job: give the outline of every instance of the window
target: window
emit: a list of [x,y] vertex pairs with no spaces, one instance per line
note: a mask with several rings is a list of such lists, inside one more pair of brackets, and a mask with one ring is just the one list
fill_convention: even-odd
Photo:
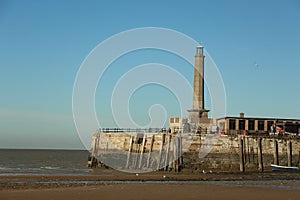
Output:
[[231,130],[235,130],[236,128],[236,120],[234,119],[230,119],[229,122],[229,129]]
[[260,120],[258,122],[258,130],[264,130],[264,121]]
[[269,121],[267,122],[268,130],[269,132],[271,130],[271,126],[272,126],[274,122],[273,121]]
[[175,118],[175,123],[179,123],[179,118]]
[[249,120],[248,123],[248,130],[254,130],[255,128],[255,121],[253,120]]
[[239,120],[239,130],[245,130],[245,120]]

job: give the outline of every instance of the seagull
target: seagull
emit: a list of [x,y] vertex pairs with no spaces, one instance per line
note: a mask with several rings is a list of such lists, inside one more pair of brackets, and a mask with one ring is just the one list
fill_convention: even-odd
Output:
[[212,170],[210,170],[209,173],[212,173]]
[[136,175],[137,176],[139,176],[138,172]]
[[165,174],[163,177],[164,178],[166,178]]
[[203,169],[202,172],[203,174],[207,174],[206,173],[208,172],[205,172]]
[[256,69],[259,69],[260,67],[260,65],[256,62],[254,62],[254,65]]

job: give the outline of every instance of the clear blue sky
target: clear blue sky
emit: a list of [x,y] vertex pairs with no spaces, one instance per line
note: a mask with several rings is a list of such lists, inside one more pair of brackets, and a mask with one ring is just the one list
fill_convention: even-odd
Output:
[[[217,65],[223,78],[226,90],[227,100],[227,115],[236,115],[240,112],[245,112],[247,116],[279,117],[286,118],[300,118],[300,97],[299,86],[300,62],[299,56],[300,50],[300,0],[291,0],[261,1],[257,0],[245,1],[200,0],[190,1],[118,1],[113,0],[101,1],[30,1],[0,0],[0,98],[0,148],[82,148],[76,132],[72,117],[72,90],[77,71],[85,58],[92,49],[102,41],[115,34],[129,29],[141,27],[161,27],[173,29],[181,32],[203,43]],[[143,102],[148,106],[152,102],[143,101],[143,96],[136,93],[137,105],[143,107]],[[109,112],[105,110],[98,115],[103,118],[109,119]],[[135,116],[142,122],[148,118],[139,113]],[[192,79],[192,71],[186,73]],[[107,126],[112,125],[108,119]],[[104,105],[95,105],[99,108]]]

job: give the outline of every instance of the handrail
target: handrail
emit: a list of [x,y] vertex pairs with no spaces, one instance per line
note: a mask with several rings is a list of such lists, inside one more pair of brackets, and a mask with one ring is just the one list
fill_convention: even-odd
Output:
[[100,128],[95,132],[102,133],[119,133],[124,132],[129,133],[127,132],[142,133],[146,132],[148,133],[165,132],[166,132],[166,129],[164,128],[142,128],[144,129],[140,128]]

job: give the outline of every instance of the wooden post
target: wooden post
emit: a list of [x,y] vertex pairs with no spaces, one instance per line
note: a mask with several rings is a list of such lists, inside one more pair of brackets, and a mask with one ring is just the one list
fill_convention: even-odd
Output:
[[157,169],[158,171],[160,168],[162,157],[163,148],[164,144],[165,134],[162,134],[161,142],[159,155]]
[[167,148],[166,153],[165,168],[166,172],[168,170],[169,166],[169,153],[171,144],[172,136],[173,135],[169,135],[168,140]]
[[247,153],[246,142],[246,138],[247,137],[243,136],[243,148],[244,154],[243,152],[244,156],[244,166],[247,162]]
[[275,165],[279,165],[278,152],[278,142],[275,138],[274,140],[274,147],[273,152],[274,150],[274,163]]
[[247,137],[247,152],[248,156],[247,154],[248,159],[248,163],[252,162],[251,161],[250,156],[250,150],[249,137]]
[[177,152],[176,148],[177,150],[176,145],[176,141],[177,137],[173,137],[173,167],[174,171],[176,171],[177,163],[177,153],[176,150]]
[[130,158],[132,150],[133,142],[133,136],[130,137],[129,151],[128,149],[127,159],[126,168],[129,168]]
[[287,140],[287,153],[288,163],[288,167],[291,167],[292,165],[292,142],[289,140]]
[[146,138],[146,134],[144,133],[142,144],[142,147],[140,155],[139,166],[138,165],[139,169],[142,167],[143,154],[144,154],[145,146]]
[[178,172],[179,170],[179,161],[178,154],[179,156],[178,152],[179,146],[178,142],[179,143],[178,137],[177,135],[174,139],[174,160],[175,168],[174,166],[175,172]]
[[299,150],[298,161],[298,166],[300,169],[300,152]]
[[244,141],[241,137],[240,139],[239,145],[239,149],[240,165],[240,170],[241,172],[245,172],[244,152]]
[[183,153],[182,146],[182,139],[181,134],[178,139],[178,153],[179,161],[178,172],[180,172],[183,167],[183,156],[182,151]]
[[261,173],[262,172],[264,171],[263,164],[262,149],[262,138],[258,138],[258,169]]
[[136,142],[135,149],[135,156],[134,160],[133,167],[135,170],[138,166],[138,155],[140,147],[139,141],[139,137],[137,135],[135,138],[135,144]]
[[147,163],[146,167],[149,168],[151,157],[151,155],[153,147],[154,140],[154,136],[153,134],[151,138],[150,145],[148,155]]

